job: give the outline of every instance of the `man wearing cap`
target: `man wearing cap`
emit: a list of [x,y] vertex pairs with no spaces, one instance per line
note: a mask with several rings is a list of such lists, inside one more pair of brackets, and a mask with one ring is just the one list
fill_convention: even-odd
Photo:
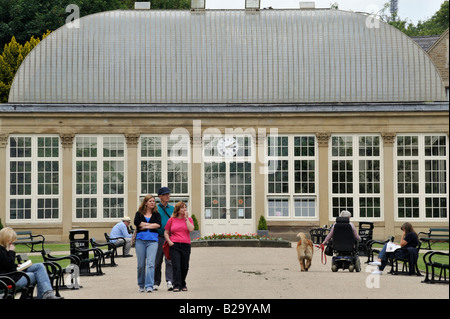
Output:
[[117,223],[112,229],[110,234],[111,242],[116,244],[117,248],[124,245],[123,255],[125,255],[122,257],[131,257],[133,256],[129,254],[131,247],[131,241],[132,235],[128,232],[128,228],[131,222],[131,221],[130,217],[126,216],[124,216],[121,221],[122,222]]
[[172,215],[175,208],[169,204],[171,190],[167,187],[161,187],[158,192],[158,196],[161,202],[157,206],[159,212],[161,216],[161,226],[158,230],[158,248],[155,261],[155,272],[154,285],[153,289],[158,290],[161,283],[162,271],[161,272],[163,259],[165,260],[165,274],[167,285],[168,290],[173,290],[173,275],[172,262],[165,257],[163,251],[163,245],[165,241],[164,234],[164,228],[168,220]]

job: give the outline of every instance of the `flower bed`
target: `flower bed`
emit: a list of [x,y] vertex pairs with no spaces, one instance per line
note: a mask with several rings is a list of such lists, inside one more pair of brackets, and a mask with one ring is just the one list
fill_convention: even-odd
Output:
[[194,239],[192,242],[192,247],[285,247],[287,248],[291,247],[291,243],[280,238],[272,238],[264,236],[259,236],[256,234],[247,234],[229,233],[215,234],[214,234]]

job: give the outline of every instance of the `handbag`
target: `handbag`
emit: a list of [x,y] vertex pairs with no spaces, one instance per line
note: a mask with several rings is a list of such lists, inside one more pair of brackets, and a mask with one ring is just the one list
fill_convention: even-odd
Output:
[[[165,256],[167,260],[171,260],[170,251],[170,247],[167,241],[164,241],[163,247],[163,251]],[[171,226],[171,222],[172,224],[171,218],[169,218],[170,224],[170,228]]]
[[167,241],[165,241],[163,245],[163,251],[165,256],[167,260],[171,260],[170,251],[170,247]]

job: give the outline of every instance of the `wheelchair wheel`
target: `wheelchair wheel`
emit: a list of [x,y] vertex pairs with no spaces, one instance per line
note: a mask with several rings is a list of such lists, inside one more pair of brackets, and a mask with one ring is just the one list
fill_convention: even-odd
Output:
[[333,272],[337,272],[339,268],[338,267],[338,266],[334,260],[332,262],[332,269],[331,267],[332,271]]

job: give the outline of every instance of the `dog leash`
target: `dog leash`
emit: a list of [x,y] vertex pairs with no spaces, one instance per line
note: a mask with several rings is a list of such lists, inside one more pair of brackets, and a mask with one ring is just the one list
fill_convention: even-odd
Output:
[[[315,245],[317,248],[321,250],[321,261],[324,266],[327,262],[327,259],[325,254],[324,252],[325,248],[324,244],[319,244],[321,245]],[[324,261],[325,259],[325,263]]]

